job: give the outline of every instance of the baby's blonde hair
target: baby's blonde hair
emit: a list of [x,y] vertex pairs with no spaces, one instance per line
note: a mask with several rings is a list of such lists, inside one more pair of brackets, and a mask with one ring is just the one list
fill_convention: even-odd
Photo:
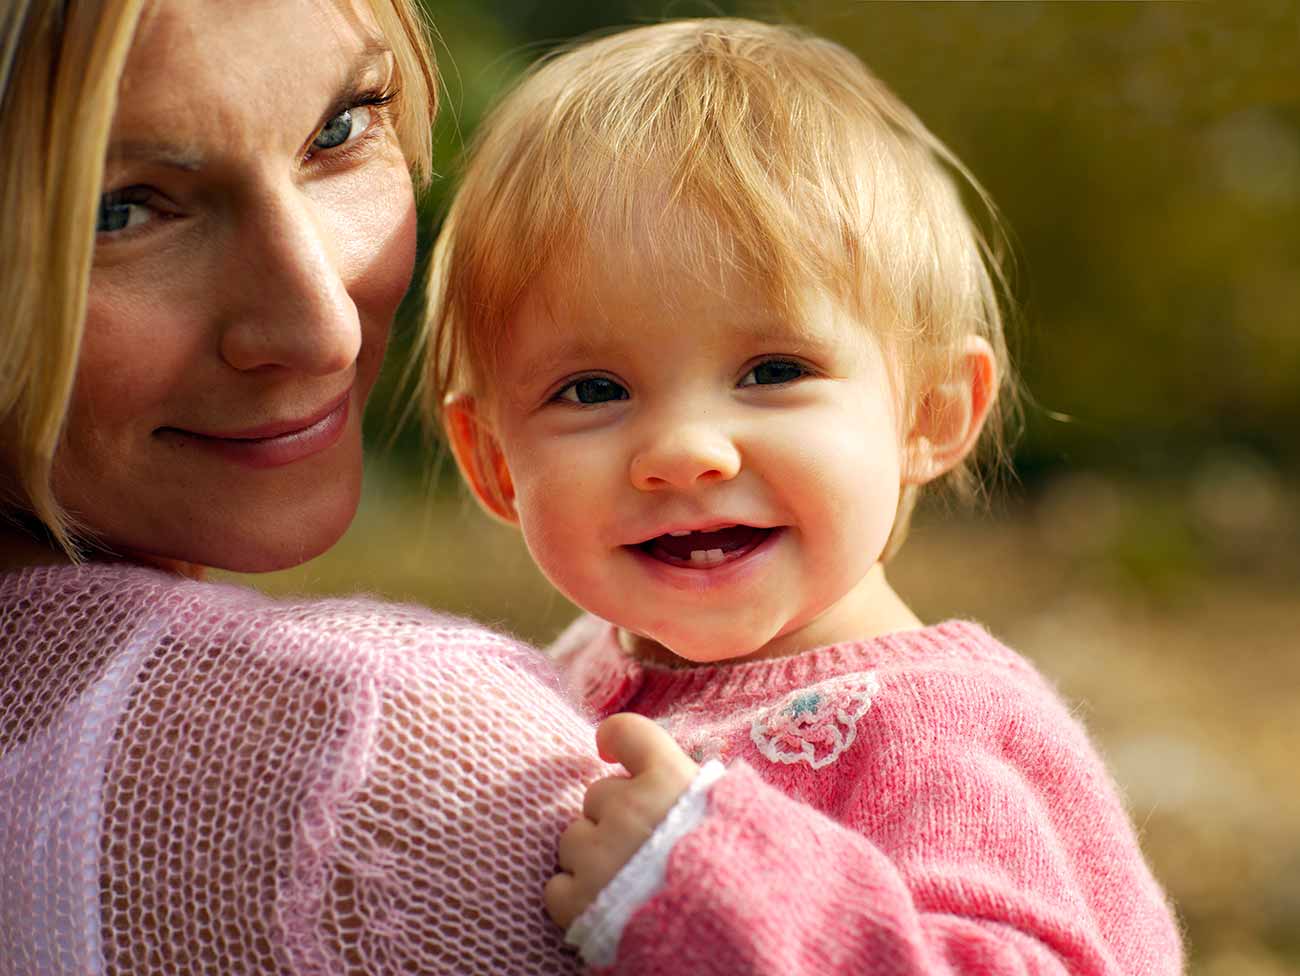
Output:
[[[121,77],[138,24],[150,5],[148,0],[10,0],[0,8],[0,130],[5,134],[0,166],[0,328],[0,428],[4,441],[0,462],[0,517],[23,512],[36,517],[69,555],[75,555],[72,523],[52,494],[51,474],[74,384],[86,306],[105,156]],[[393,51],[400,88],[397,129],[407,159],[417,179],[428,179],[431,153],[431,126],[437,99],[436,71],[426,42],[426,25],[415,0],[368,0],[376,21]]]
[[[545,59],[500,103],[479,130],[433,257],[422,400],[427,417],[438,420],[447,397],[457,392],[484,398],[515,307],[541,276],[560,290],[578,287],[584,261],[623,231],[629,236],[652,208],[668,246],[686,249],[682,266],[726,263],[740,271],[795,322],[809,286],[832,295],[888,343],[904,395],[956,371],[966,336],[981,335],[994,349],[1003,389],[1011,385],[1000,298],[1004,291],[999,263],[961,203],[959,182],[998,226],[987,196],[957,159],[854,55],[835,43],[789,28],[737,19],[674,21],[602,37]],[[901,543],[917,493],[906,489],[887,555]],[[1001,454],[1002,412],[996,405],[985,428],[987,441]],[[977,486],[968,462],[948,476],[965,492]]]

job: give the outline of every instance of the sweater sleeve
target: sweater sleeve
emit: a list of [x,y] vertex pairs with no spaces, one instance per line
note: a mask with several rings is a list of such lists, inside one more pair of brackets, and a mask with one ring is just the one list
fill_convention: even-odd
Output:
[[359,610],[313,607],[311,619],[243,619],[203,642],[193,636],[163,648],[142,677],[107,776],[102,879],[106,972],[140,974],[192,972],[381,974],[399,972],[544,976],[576,972],[578,964],[542,908],[542,890],[553,869],[557,835],[580,810],[583,790],[604,769],[592,754],[592,728],[566,703],[550,670],[536,653],[473,626],[375,607]]
[[953,712],[950,727],[927,739],[900,729],[899,713],[884,714],[839,778],[847,784],[846,801],[834,818],[784,794],[744,762],[736,762],[710,792],[709,814],[671,851],[662,887],[633,915],[624,930],[614,965],[596,972],[626,974],[707,974],[903,976],[1017,976],[1174,976],[1181,971],[1180,938],[1162,894],[1146,868],[1123,810],[1096,756],[1061,709],[1062,733],[1036,734],[1032,709],[1008,727],[998,706]]

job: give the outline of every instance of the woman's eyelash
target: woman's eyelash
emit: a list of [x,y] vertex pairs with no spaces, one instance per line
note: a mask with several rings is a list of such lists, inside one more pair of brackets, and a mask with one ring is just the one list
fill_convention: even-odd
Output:
[[101,194],[96,214],[96,235],[128,236],[138,226],[132,224],[132,207],[138,213],[142,210],[151,210],[155,218],[167,216],[158,206],[158,194],[148,186],[134,185]]
[[401,90],[395,85],[389,84],[384,86],[370,89],[353,91],[340,98],[336,104],[332,107],[325,117],[327,121],[346,111],[361,107],[385,107],[397,100]]
[[382,89],[376,89],[358,96],[347,108],[360,107],[384,107],[395,101],[400,93],[396,87],[389,86]]
[[310,147],[304,157],[304,162],[322,154],[337,160],[345,159],[370,141],[371,137],[384,126],[379,123],[387,122],[387,108],[400,96],[400,89],[395,86],[389,85],[384,87],[355,93],[341,99],[330,111],[317,135],[332,121],[344,114],[363,108],[376,110],[377,116],[365,130],[349,141],[337,146],[325,147]]

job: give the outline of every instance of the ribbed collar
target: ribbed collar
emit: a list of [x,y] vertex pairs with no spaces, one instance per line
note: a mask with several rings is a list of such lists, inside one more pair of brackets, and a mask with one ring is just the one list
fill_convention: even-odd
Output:
[[713,709],[776,695],[814,683],[826,677],[884,667],[891,668],[949,660],[992,661],[1021,670],[1029,666],[974,622],[951,620],[936,625],[823,647],[790,657],[737,662],[678,669],[640,662],[626,653],[618,643],[616,627],[605,623],[591,647],[581,653],[577,677],[583,699],[601,715],[631,708],[650,715],[687,702]]

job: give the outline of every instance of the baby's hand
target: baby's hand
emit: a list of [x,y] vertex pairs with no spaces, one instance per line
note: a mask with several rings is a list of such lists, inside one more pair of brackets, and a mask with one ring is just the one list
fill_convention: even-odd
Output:
[[554,922],[565,929],[584,911],[651,834],[693,780],[699,768],[659,725],[644,717],[623,712],[606,719],[597,729],[597,746],[602,759],[622,764],[631,777],[615,776],[594,782],[586,792],[582,819],[575,820],[560,838],[558,859],[561,871],[548,882],[545,892],[546,908]]

